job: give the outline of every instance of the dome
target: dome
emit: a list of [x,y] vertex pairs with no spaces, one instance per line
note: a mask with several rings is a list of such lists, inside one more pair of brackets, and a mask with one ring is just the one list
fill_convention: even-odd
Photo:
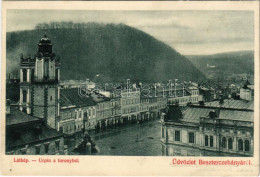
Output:
[[50,57],[52,53],[52,47],[51,40],[47,37],[46,33],[43,38],[40,39],[38,46],[38,52],[40,55],[38,56],[42,56],[41,55],[46,57],[46,56]]
[[51,40],[47,37],[46,33],[43,38],[40,39],[39,44],[40,45],[47,45],[45,44],[50,45],[51,45]]

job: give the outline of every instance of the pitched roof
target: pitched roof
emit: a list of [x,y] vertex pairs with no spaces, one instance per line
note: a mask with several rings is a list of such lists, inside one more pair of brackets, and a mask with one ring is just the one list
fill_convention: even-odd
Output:
[[71,88],[67,89],[61,89],[60,92],[60,106],[63,107],[68,107],[73,106],[77,107],[88,106],[92,106],[96,105],[96,103],[92,96],[88,96],[84,94],[82,95],[79,94],[78,88]]
[[7,148],[23,145],[26,145],[31,143],[35,143],[39,141],[45,141],[52,138],[59,137],[63,136],[63,134],[56,131],[56,130],[44,125],[44,123],[42,119],[32,116],[20,111],[17,107],[11,107],[11,113],[6,115],[6,127],[8,131],[6,131]]
[[[228,100],[224,100],[224,103],[220,106],[223,108],[229,108],[240,109],[253,110],[254,108],[254,103],[253,101],[241,100],[234,100],[230,99]],[[211,102],[206,102],[205,105],[207,107],[220,107],[219,102],[220,101],[213,101]]]
[[233,110],[221,110],[219,116],[219,118],[223,119],[236,120],[243,121],[247,121],[254,122],[254,112],[250,111]]
[[[6,138],[7,136],[7,148],[11,148],[13,147],[37,143],[37,142],[48,141],[49,139],[58,138],[63,136],[63,134],[58,132],[54,129],[44,126],[39,124],[39,130],[36,130],[36,128],[34,128],[20,129],[19,127],[8,132]],[[36,132],[39,131],[38,133]]]
[[[248,121],[253,122],[254,120],[254,112],[252,111],[234,110],[228,109],[220,109],[219,111],[219,115],[217,119],[226,119],[231,120]],[[181,121],[194,123],[199,123],[200,121],[200,117],[209,117],[210,110],[211,111],[216,111],[216,109],[212,108],[193,107],[191,107],[186,110],[186,111],[183,112],[183,117],[181,120]]]
[[199,123],[200,121],[200,117],[206,117],[210,114],[208,113],[214,109],[204,108],[195,108],[191,107],[189,108],[185,111],[183,113],[183,118],[180,120],[186,122]]
[[40,118],[35,117],[27,114],[19,110],[18,107],[15,107],[11,106],[10,109],[10,114],[7,114],[6,117],[6,125],[8,126],[20,124],[27,123],[31,122],[40,121]]

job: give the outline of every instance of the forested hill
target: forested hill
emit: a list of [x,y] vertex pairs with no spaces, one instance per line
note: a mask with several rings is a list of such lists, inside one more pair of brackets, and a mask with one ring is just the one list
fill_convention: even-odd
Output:
[[215,77],[221,74],[227,76],[234,74],[253,74],[254,68],[254,51],[253,51],[247,50],[249,51],[243,51],[231,52],[208,55],[186,56],[196,67],[206,75],[208,76]]
[[60,57],[61,65],[61,79],[84,79],[88,78],[101,81],[112,81],[117,82],[126,81],[126,79],[130,79],[134,81],[139,80],[145,82],[165,81],[176,78],[195,81],[206,78],[187,58],[181,55],[172,48],[140,30],[121,24],[106,24],[90,23],[84,24],[62,23],[53,23],[51,24],[37,24],[35,30],[12,32],[7,33],[7,73],[18,70],[19,60],[21,52],[25,56],[31,55],[32,58],[37,50],[37,44],[44,33],[43,29],[47,28],[46,32],[48,36],[52,41],[53,47],[53,51]]

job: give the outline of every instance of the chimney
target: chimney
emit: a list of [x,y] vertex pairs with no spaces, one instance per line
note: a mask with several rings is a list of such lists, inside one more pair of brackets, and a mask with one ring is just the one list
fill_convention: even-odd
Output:
[[6,114],[10,114],[10,99],[7,99],[6,102]]
[[204,104],[205,106],[204,101],[199,101],[199,105],[201,106],[204,106]]

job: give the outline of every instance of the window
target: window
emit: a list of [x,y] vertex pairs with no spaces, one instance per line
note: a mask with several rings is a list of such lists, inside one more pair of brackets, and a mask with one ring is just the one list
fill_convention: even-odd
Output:
[[238,149],[239,151],[243,151],[243,141],[244,140],[240,139],[238,141]]
[[250,145],[249,140],[245,140],[245,151],[249,152],[248,151],[250,150]]
[[31,81],[34,81],[34,69],[32,69],[31,72]]
[[194,143],[195,142],[194,139],[194,132],[189,132],[189,143]]
[[81,110],[79,113],[79,118],[81,118]]
[[210,147],[213,147],[213,136],[210,136]]
[[222,148],[226,148],[227,146],[227,141],[225,137],[223,137],[222,140]]
[[233,149],[233,142],[232,138],[229,138],[228,141],[228,149]]
[[44,147],[45,145],[45,153],[47,154],[49,150],[49,144],[45,144]]
[[50,101],[52,101],[52,96],[50,96]]
[[58,69],[55,69],[55,80],[58,81]]
[[40,146],[36,146],[38,147],[35,147],[36,153],[35,151],[36,156],[38,154],[40,154]]
[[26,90],[23,90],[23,102],[25,103],[27,98],[27,94]]
[[180,131],[177,131],[176,129],[175,134],[175,141],[180,141]]
[[205,146],[208,146],[208,135],[205,135]]
[[56,149],[56,150],[60,150],[60,141],[55,141]]
[[25,69],[23,69],[23,82],[27,82],[27,70]]
[[162,128],[162,138],[164,138],[164,128]]

